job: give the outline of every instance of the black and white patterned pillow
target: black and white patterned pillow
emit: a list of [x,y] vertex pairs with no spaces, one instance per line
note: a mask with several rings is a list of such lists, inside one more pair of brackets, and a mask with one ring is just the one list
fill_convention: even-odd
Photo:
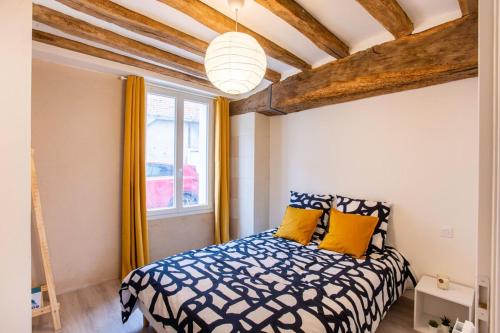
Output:
[[336,198],[336,208],[339,212],[369,216],[374,216],[380,218],[372,236],[370,244],[366,253],[380,252],[384,250],[389,218],[391,208],[391,204],[387,202],[381,202],[366,200],[354,199],[337,195]]
[[330,213],[333,204],[334,196],[328,194],[324,195],[305,193],[290,191],[290,200],[289,205],[295,208],[312,209],[319,209],[323,211],[323,212],[319,220],[312,238],[324,239],[323,238],[327,231]]

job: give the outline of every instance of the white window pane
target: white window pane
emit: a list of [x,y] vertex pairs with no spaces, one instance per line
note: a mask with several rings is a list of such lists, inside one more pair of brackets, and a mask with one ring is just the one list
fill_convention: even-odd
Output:
[[208,105],[204,103],[189,101],[184,101],[184,108],[183,145],[183,206],[189,206],[206,205],[208,201],[207,196],[208,168],[207,170],[208,138]]
[[175,134],[175,111],[176,101],[174,97],[148,93],[147,98],[146,144],[146,201],[148,210],[171,208],[175,206]]

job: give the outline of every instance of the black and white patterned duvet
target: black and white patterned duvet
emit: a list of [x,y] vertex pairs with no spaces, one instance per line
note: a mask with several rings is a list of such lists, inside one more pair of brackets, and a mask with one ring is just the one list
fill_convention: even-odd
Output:
[[382,254],[372,254],[370,258],[359,260],[343,255],[318,249],[314,242],[307,247],[294,242],[272,237],[272,230],[217,246],[211,246],[169,257],[133,271],[124,279],[120,292],[122,307],[122,318],[125,323],[140,300],[159,326],[170,332],[374,332],[390,307],[401,295],[406,285],[414,283],[408,263],[395,249],[387,247]]

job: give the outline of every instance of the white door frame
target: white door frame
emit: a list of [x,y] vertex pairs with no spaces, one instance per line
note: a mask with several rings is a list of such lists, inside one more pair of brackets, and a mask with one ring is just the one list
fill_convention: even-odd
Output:
[[500,54],[499,50],[500,40],[500,31],[499,20],[500,8],[498,0],[494,0],[492,5],[494,14],[492,23],[493,27],[493,78],[492,82],[493,86],[492,92],[493,92],[493,144],[494,150],[493,154],[494,158],[493,187],[493,213],[491,233],[491,268],[490,291],[490,332],[500,332],[500,299],[499,295],[500,289],[500,116],[499,104],[500,90]]
[[[500,292],[500,193],[500,131],[499,106],[498,99],[500,95],[500,76],[499,71],[500,55],[498,51],[498,45],[500,45],[499,14],[499,7],[498,0],[479,0],[479,103],[478,126],[479,152],[478,170],[477,243],[477,261],[476,272],[478,280],[483,277],[489,279],[488,320],[489,332],[500,332],[500,297],[496,294]],[[477,300],[478,296],[476,294],[476,308],[478,305]],[[477,332],[484,332],[483,328]],[[476,315],[476,325],[478,320]]]
[[494,137],[494,154],[495,158],[494,163],[494,182],[493,197],[494,215],[492,229],[492,237],[491,242],[492,246],[491,257],[491,269],[492,275],[490,296],[492,308],[490,313],[491,317],[490,327],[492,332],[500,332],[500,237],[500,116],[499,104],[500,90],[500,54],[499,50],[500,40],[500,23],[499,21],[500,7],[498,0],[493,0],[494,14],[493,22],[494,28],[494,60],[493,99],[494,127],[493,131]]

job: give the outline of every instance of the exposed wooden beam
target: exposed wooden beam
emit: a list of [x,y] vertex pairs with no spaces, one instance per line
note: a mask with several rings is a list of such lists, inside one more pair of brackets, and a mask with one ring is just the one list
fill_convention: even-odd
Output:
[[248,98],[243,99],[235,102],[230,102],[231,110],[231,115],[237,115],[247,113],[256,110],[254,111],[270,116],[287,114],[277,110],[272,109],[270,104],[271,102],[271,92],[272,86],[269,86],[268,88],[258,92]]
[[371,48],[314,69],[308,72],[299,73],[273,85],[270,89],[242,100],[230,103],[231,114],[238,114],[255,111],[269,114],[274,110],[290,113],[322,106],[428,86],[476,76],[478,72],[478,24],[477,15],[468,15],[417,34],[406,36]]
[[409,17],[396,0],[356,0],[378,21],[396,38],[408,35],[412,33],[414,28],[413,24]]
[[478,0],[458,0],[461,10],[463,15],[466,15],[479,12],[478,11]]
[[204,56],[208,43],[146,16],[128,9],[118,4],[108,0],[56,0],[59,2],[80,12],[96,17],[134,32],[175,46],[200,56]]
[[86,22],[72,17],[40,5],[33,4],[33,19],[38,22],[48,25],[59,30],[78,37],[95,42],[126,52],[130,54],[150,60],[199,77],[206,78],[204,65],[157,48],[120,35],[102,28],[92,25]]
[[82,43],[45,32],[37,30],[33,30],[32,35],[33,40],[46,44],[85,54],[107,60],[127,65],[147,70],[163,75],[210,88],[214,88],[212,84],[207,80],[170,69],[119,54],[106,50],[98,48]]
[[[219,33],[223,33],[235,30],[235,21],[202,2],[199,0],[157,0],[175,9],[184,13],[211,29]],[[268,56],[281,61],[301,70],[307,70],[311,69],[311,66],[297,56],[241,24],[238,24],[238,31],[243,32],[252,36],[256,39],[263,48]]]
[[[56,0],[61,3],[76,10],[116,25],[139,34],[177,47],[200,56],[204,57],[208,44],[204,41],[141,14],[108,0]],[[278,82],[281,78],[281,74],[270,69],[266,72],[266,79],[272,82]]]
[[300,5],[293,0],[256,0],[257,3],[263,6],[285,21],[296,29],[309,39],[321,49],[330,55],[336,58],[342,58],[349,55],[349,48],[341,39],[336,36]]
[[269,81],[275,83],[280,81],[281,79],[281,73],[275,71],[269,68],[267,68],[264,77]]

